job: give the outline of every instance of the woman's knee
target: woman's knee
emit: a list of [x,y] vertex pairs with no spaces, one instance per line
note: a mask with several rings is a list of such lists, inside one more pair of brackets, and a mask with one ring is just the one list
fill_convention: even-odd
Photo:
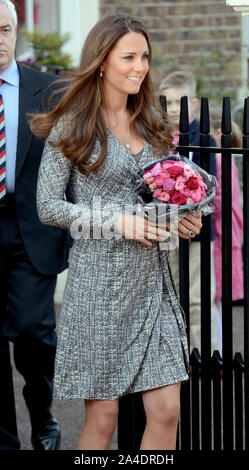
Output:
[[179,403],[177,401],[171,400],[173,401],[168,401],[164,403],[159,403],[153,408],[155,409],[150,410],[149,417],[150,420],[153,420],[153,422],[159,424],[169,426],[169,425],[173,425],[178,422],[179,417],[180,407]]
[[155,424],[163,425],[167,426],[174,425],[178,423],[180,411],[180,398],[178,393],[172,394],[162,393],[159,395],[155,396],[148,401],[144,400],[144,405],[147,421],[153,422]]
[[86,422],[91,422],[94,426],[98,433],[103,434],[109,434],[113,433],[115,429],[117,424],[118,410],[118,405],[115,401],[109,402],[103,401],[100,403],[91,403],[90,407],[86,405]]

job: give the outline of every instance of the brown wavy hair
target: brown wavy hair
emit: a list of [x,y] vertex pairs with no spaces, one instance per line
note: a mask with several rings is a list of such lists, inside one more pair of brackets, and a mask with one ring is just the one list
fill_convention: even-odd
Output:
[[[61,91],[62,95],[54,109],[50,112],[33,115],[30,124],[32,132],[39,137],[46,137],[52,128],[62,116],[66,116],[65,125],[55,142],[49,141],[50,146],[59,150],[78,167],[79,171],[85,174],[97,171],[102,165],[105,159],[107,151],[107,132],[106,125],[101,112],[101,105],[105,103],[100,72],[101,65],[121,37],[130,32],[142,33],[147,41],[149,52],[148,64],[151,64],[151,46],[148,34],[144,26],[137,20],[130,16],[124,15],[112,15],[99,20],[89,33],[83,48],[78,72],[70,74],[68,81]],[[169,149],[174,148],[166,115],[156,102],[150,73],[148,71],[137,94],[133,95],[128,95],[127,106],[130,116],[131,124],[136,132],[153,146],[155,155],[162,155],[168,153]],[[89,165],[87,161],[95,146],[96,140],[100,143],[101,150],[97,160],[93,165]]]

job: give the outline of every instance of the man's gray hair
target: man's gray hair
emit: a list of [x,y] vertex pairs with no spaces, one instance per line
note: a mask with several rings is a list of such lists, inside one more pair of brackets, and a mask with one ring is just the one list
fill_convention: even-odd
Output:
[[13,21],[14,26],[16,29],[18,22],[17,15],[15,6],[13,2],[9,0],[0,0],[0,5],[5,5],[9,10],[11,14]]

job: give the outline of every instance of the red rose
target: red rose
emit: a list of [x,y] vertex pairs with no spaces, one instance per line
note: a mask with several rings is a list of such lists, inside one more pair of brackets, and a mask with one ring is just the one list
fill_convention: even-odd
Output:
[[182,205],[186,204],[187,199],[185,195],[180,193],[176,191],[174,195],[171,198],[172,205],[173,204]]
[[176,177],[182,174],[184,170],[183,169],[181,166],[175,165],[167,169],[168,173],[173,177]]
[[175,194],[176,190],[174,189],[170,190],[167,190],[167,191],[171,197]]
[[188,189],[193,190],[195,190],[199,188],[199,182],[198,178],[194,177],[190,177],[186,184],[187,184]]

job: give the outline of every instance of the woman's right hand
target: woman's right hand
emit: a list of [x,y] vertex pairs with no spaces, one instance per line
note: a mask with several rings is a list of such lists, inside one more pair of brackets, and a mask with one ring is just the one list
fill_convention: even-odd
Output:
[[152,242],[148,240],[153,240],[159,242],[164,242],[170,237],[170,233],[166,229],[157,227],[159,226],[150,222],[147,219],[137,215],[125,214],[121,214],[117,221],[116,227],[116,231],[121,234],[126,238],[135,240],[140,242],[147,246],[152,246]]

